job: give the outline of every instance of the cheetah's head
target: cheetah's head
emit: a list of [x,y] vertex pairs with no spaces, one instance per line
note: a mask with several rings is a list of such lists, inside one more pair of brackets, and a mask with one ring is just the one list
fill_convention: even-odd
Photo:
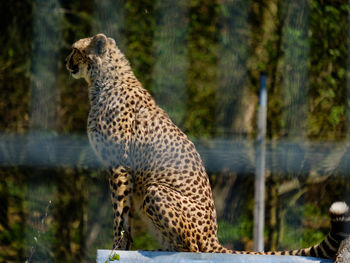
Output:
[[103,34],[98,34],[93,37],[81,39],[74,43],[72,47],[72,52],[67,56],[66,61],[66,67],[75,79],[84,78],[88,82],[90,82],[91,71],[95,66],[95,68],[101,65],[109,47],[113,46],[114,47],[116,46],[115,42],[112,38],[108,38]]

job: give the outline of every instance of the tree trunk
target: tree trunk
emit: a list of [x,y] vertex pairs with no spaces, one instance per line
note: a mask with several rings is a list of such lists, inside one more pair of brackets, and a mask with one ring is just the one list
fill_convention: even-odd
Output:
[[344,263],[349,262],[350,258],[350,237],[346,238],[348,239],[343,240],[336,256],[335,263]]
[[277,231],[278,232],[278,211],[279,213],[278,204],[278,185],[276,181],[275,175],[271,175],[271,176],[268,180],[267,186],[266,211],[267,218],[266,219],[266,227],[268,235],[268,238],[266,244],[266,250],[267,250],[271,251],[276,250],[278,243],[278,233],[275,232]]

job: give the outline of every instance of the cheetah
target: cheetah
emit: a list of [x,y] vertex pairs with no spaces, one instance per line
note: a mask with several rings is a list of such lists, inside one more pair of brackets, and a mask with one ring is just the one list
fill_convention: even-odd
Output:
[[94,151],[104,164],[109,173],[109,180],[114,216],[114,249],[130,249],[132,242],[131,229],[132,217],[135,211],[140,213],[142,218],[160,240],[165,250],[176,251],[227,253],[297,255],[334,258],[341,241],[350,234],[350,216],[349,207],[343,202],[334,203],[330,209],[331,231],[320,244],[304,249],[282,252],[253,252],[228,250],[219,243],[217,235],[217,218],[210,183],[199,154],[194,145],[180,129],[174,124],[163,110],[159,108],[147,90],[145,90],[135,76],[128,61],[118,48],[114,39],[106,37],[103,33],[95,36],[79,40],[73,44],[72,51],[66,59],[66,67],[74,78],[84,78],[88,84],[89,90],[90,109],[87,126],[89,141]]

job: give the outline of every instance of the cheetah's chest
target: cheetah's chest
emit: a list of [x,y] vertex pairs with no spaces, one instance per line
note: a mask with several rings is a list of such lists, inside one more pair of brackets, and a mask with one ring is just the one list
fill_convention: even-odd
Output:
[[93,149],[105,165],[115,167],[119,165],[130,166],[127,162],[129,153],[130,135],[131,130],[129,110],[127,110],[125,106],[117,104],[117,99],[113,96],[99,103],[90,110],[88,121],[88,135],[90,143]]

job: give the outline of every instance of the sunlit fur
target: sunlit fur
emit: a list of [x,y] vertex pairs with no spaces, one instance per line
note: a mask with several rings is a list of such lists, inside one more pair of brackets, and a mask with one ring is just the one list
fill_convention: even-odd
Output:
[[340,215],[345,214],[349,212],[349,208],[347,204],[344,202],[336,202],[332,204],[329,210],[330,213],[336,215]]

